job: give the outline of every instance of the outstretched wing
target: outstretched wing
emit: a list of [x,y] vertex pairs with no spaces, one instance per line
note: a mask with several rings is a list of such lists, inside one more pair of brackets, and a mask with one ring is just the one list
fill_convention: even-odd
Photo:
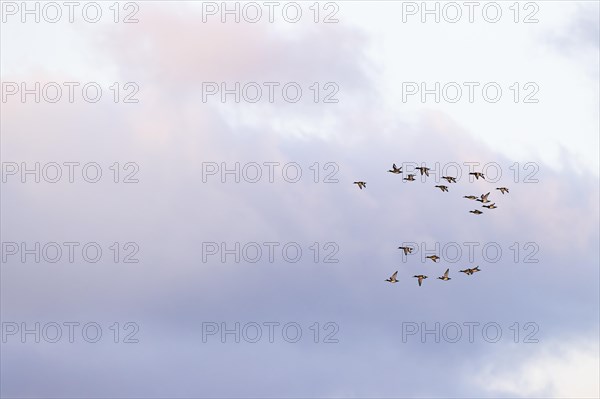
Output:
[[444,277],[448,277],[449,272],[449,268],[445,271],[444,276]]

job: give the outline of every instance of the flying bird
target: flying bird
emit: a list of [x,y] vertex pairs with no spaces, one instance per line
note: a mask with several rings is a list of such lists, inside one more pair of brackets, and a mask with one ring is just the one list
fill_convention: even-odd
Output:
[[366,182],[362,181],[355,181],[357,182],[353,182],[353,184],[357,184],[360,189],[366,188]]
[[488,197],[490,193],[489,191],[486,195],[482,194],[480,199],[477,199],[475,200],[483,203],[487,203],[491,202],[488,198]]
[[401,167],[399,168],[398,169],[395,163],[394,163],[391,170],[388,170],[388,172],[396,174],[398,174],[402,173]]
[[425,276],[426,275],[415,275],[412,277],[417,278],[418,278],[418,283],[420,287],[421,285],[423,280],[429,277]]
[[509,189],[505,187],[500,187],[495,189],[497,189],[498,191],[499,189],[502,194],[509,193]]
[[404,180],[411,181],[415,181],[414,174],[408,174],[406,178],[402,179]]
[[447,176],[442,176],[443,179],[447,180],[448,183],[456,183],[456,179],[455,177]]
[[398,281],[396,277],[397,277],[398,271],[396,271],[392,276],[385,280],[386,281],[392,283],[397,283]]
[[482,205],[482,206],[487,208],[490,209],[495,209],[498,207],[494,205],[496,204],[494,203],[490,204],[492,205]]
[[403,250],[404,254],[404,255],[408,255],[408,254],[412,253],[413,249],[414,248],[409,247],[401,246],[403,247],[399,247],[397,248]]
[[483,178],[485,180],[484,174],[480,172],[470,172],[469,175],[471,175],[475,176],[478,181],[479,177]]
[[448,187],[444,185],[437,185],[434,187],[439,188],[440,188],[442,192],[448,192]]
[[451,278],[448,277],[449,272],[449,268],[448,268],[443,275],[443,276],[437,278],[442,280],[444,281],[447,281],[451,279]]
[[473,200],[477,199],[477,197],[472,195],[468,195],[470,196],[463,196],[463,198],[467,198],[468,199]]
[[475,273],[480,271],[479,266],[478,266],[474,268],[468,268],[464,270],[460,270],[460,272],[462,272],[466,274],[467,275],[471,275]]
[[426,174],[424,175],[429,176],[429,172],[430,168],[424,167],[416,167],[415,169],[419,170],[421,175]]
[[437,262],[440,258],[436,255],[432,255],[430,256],[426,256],[426,258],[428,258],[435,262]]
[[477,210],[472,210],[468,212],[475,214],[477,214],[478,215],[483,213],[482,211],[475,209]]

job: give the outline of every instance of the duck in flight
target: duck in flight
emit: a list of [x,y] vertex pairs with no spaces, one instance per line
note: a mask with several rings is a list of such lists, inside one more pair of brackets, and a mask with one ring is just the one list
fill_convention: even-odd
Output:
[[388,170],[388,172],[396,174],[398,174],[402,173],[401,167],[399,168],[398,169],[395,163],[394,163],[391,170]]
[[397,270],[396,272],[392,274],[393,275],[384,281],[386,281],[392,283],[397,283],[398,281],[396,277],[398,272]]
[[483,203],[488,203],[491,201],[488,198],[488,197],[490,193],[489,191],[486,195],[482,194],[480,199],[477,199],[475,200]]
[[415,275],[412,277],[417,278],[418,278],[418,283],[420,287],[421,285],[423,280],[429,277],[425,276],[426,275]]
[[426,174],[424,175],[429,176],[429,172],[430,168],[424,167],[416,167],[415,169],[419,170],[421,175]]
[[449,272],[449,268],[448,268],[443,275],[443,276],[437,278],[442,280],[444,281],[447,281],[451,279],[451,278],[448,277]]
[[498,191],[499,189],[502,194],[509,193],[509,189],[505,187],[500,187],[495,189],[497,189]]
[[426,256],[426,258],[428,258],[435,262],[437,262],[440,258],[436,255],[432,255],[430,256]]
[[489,205],[482,205],[482,206],[487,208],[490,209],[495,209],[498,207],[494,205],[496,204],[494,203],[493,203]]
[[366,182],[362,181],[355,181],[357,182],[353,182],[353,184],[357,184],[360,189],[366,188]]
[[471,175],[475,176],[478,181],[479,177],[483,178],[485,180],[484,174],[480,172],[470,172],[469,175]]
[[477,197],[472,195],[468,195],[470,196],[463,196],[463,198],[467,198],[468,199],[473,200],[477,199]]
[[442,178],[446,180],[449,183],[456,183],[456,179],[455,177],[447,176],[442,176]]
[[448,187],[444,185],[437,185],[434,187],[439,188],[443,192],[448,192]]
[[480,271],[479,266],[478,266],[474,268],[468,268],[464,270],[460,270],[460,272],[462,272],[466,274],[467,275],[471,275],[475,273]]
[[408,254],[412,253],[413,249],[414,248],[402,246],[397,248],[403,250],[404,254],[404,255],[408,255]]
[[411,181],[415,181],[414,174],[408,174],[406,178],[402,179],[404,180]]
[[478,215],[483,213],[482,211],[475,209],[477,210],[472,210],[468,212],[475,214],[477,214]]

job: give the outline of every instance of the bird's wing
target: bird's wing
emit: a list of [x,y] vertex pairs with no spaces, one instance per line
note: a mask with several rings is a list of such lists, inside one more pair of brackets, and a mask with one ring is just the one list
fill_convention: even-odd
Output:
[[396,277],[398,273],[398,271],[396,271],[391,277],[392,279],[396,279]]
[[449,272],[449,268],[445,271],[444,276],[447,277],[448,277]]

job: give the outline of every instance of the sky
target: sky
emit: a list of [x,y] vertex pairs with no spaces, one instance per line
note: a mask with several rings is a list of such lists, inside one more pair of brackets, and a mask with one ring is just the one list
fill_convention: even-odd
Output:
[[[60,1],[49,5],[33,2],[0,2],[1,138],[0,396],[8,398],[403,397],[512,397],[600,397],[599,148],[599,4],[593,1],[477,2],[472,10],[463,2],[227,2],[160,1],[77,3],[69,21],[69,8]],[[497,210],[462,197],[488,193]],[[397,247],[405,244],[415,249],[405,257]],[[459,271],[477,266],[482,271],[469,276]],[[402,167],[403,174],[387,173],[393,163]],[[413,168],[424,165],[431,169],[428,177]],[[468,175],[474,171],[484,172],[486,180]],[[413,275],[428,275],[420,287]],[[457,183],[447,183],[441,176],[456,176]],[[450,281],[437,280],[449,268]],[[385,282],[397,270],[398,283]],[[438,263],[425,256],[440,255]]]

